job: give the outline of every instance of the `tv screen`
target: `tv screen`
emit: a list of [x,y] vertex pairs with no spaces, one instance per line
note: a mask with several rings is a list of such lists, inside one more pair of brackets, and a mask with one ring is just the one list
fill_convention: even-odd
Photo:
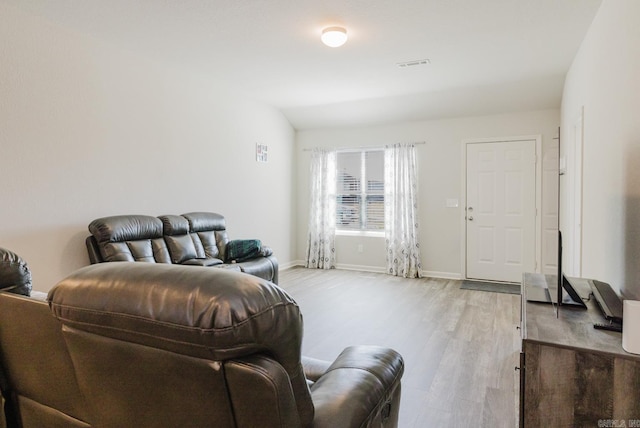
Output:
[[[557,287],[557,299],[558,307],[565,305],[580,307],[586,309],[586,305],[569,281],[563,273],[562,264],[562,250],[563,246],[562,241],[562,233],[559,229],[558,234],[558,256]],[[563,292],[566,291],[566,296]]]
[[558,229],[558,249],[557,272],[557,301],[559,306],[562,301],[563,296],[562,287],[563,280],[562,259],[563,255],[562,244],[562,232]]

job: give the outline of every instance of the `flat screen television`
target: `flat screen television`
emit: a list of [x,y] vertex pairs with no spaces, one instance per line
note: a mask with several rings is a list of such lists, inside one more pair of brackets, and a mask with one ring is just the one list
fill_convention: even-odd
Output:
[[559,229],[558,234],[558,241],[557,284],[557,301],[558,307],[565,305],[568,306],[580,307],[586,309],[586,305],[570,282],[563,273],[562,266],[562,233]]

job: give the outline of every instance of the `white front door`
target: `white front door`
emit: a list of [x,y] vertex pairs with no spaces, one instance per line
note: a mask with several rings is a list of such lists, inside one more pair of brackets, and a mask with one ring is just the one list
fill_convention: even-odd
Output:
[[503,142],[471,143],[466,145],[467,172],[466,243],[466,277],[476,279],[515,282],[520,282],[524,271],[531,272],[535,271],[536,165],[536,140]]

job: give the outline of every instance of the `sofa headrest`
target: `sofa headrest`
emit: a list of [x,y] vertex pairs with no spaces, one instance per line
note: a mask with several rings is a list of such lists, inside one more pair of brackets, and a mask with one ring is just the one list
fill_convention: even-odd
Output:
[[32,278],[30,270],[24,260],[19,256],[13,252],[4,248],[0,248],[0,289],[17,294],[30,296],[32,289]]
[[120,215],[100,218],[91,222],[88,227],[90,232],[96,239],[98,243],[113,242],[120,242],[132,240],[153,239],[162,237],[163,231],[163,225],[161,220],[155,217],[143,215]]
[[189,229],[190,225],[187,219],[181,216],[177,215],[164,215],[157,217],[162,221],[164,233],[164,235],[170,236],[179,235],[186,235],[189,233]]
[[216,213],[202,212],[195,212],[183,214],[181,215],[188,220],[190,228],[190,232],[198,232],[216,230],[224,230],[226,229],[224,216]]
[[133,342],[195,357],[222,360],[258,353],[269,353],[292,375],[299,374],[302,333],[302,317],[295,301],[283,290],[272,283],[252,275],[207,267],[135,263],[104,263],[82,268],[60,282],[50,290],[48,297],[53,314],[63,323],[78,329],[121,340]]

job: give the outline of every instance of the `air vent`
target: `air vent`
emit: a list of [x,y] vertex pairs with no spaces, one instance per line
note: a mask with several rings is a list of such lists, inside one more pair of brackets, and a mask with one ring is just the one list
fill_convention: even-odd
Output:
[[418,59],[420,60],[415,60],[397,63],[396,65],[400,68],[406,68],[425,65],[430,64],[430,60],[428,59]]

